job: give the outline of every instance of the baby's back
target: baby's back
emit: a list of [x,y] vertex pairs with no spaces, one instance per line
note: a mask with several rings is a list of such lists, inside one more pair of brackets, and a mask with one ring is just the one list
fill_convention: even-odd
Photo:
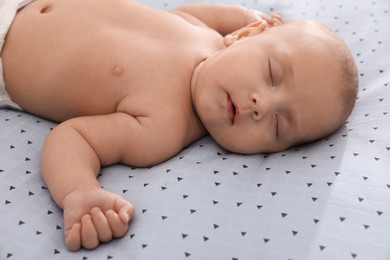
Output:
[[191,77],[194,66],[220,47],[221,39],[217,33],[188,23],[180,17],[167,12],[151,9],[132,1],[124,0],[111,1],[107,0],[36,0],[18,13],[7,37],[2,55],[6,85],[11,98],[23,108],[32,113],[58,121],[62,121],[69,118],[86,115],[106,114],[121,111],[131,114],[152,114],[160,107],[169,103],[174,105],[177,100],[186,100],[177,106],[191,107],[189,90]]

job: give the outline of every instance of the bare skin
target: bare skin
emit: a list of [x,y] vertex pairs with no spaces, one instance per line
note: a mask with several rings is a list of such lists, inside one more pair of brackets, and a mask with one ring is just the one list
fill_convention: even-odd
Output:
[[[195,17],[180,10],[169,13],[147,8],[135,2],[123,0],[116,1],[40,0],[32,3],[19,11],[7,36],[2,54],[7,89],[12,99],[28,112],[62,123],[54,129],[47,139],[42,154],[42,170],[45,181],[56,203],[64,209],[65,241],[69,250],[77,250],[81,247],[94,248],[99,244],[124,235],[128,228],[128,223],[135,213],[132,205],[117,195],[101,189],[96,176],[102,166],[118,163],[140,166],[146,166],[158,163],[172,156],[185,146],[204,135],[206,131],[191,104],[190,83],[194,67],[210,55],[223,47],[222,35],[208,27]],[[231,32],[256,19],[256,13],[248,16],[245,9],[236,7],[215,6],[213,12],[231,13],[232,21],[230,25],[220,27],[221,33]],[[198,12],[202,6],[194,6],[191,10]]]
[[[81,247],[94,249],[98,244],[126,234],[129,220],[134,216],[134,208],[130,203],[117,195],[102,189],[96,177],[102,166],[120,163],[136,166],[147,166],[159,163],[173,156],[185,146],[209,132],[224,146],[234,151],[246,153],[281,150],[306,139],[296,134],[290,134],[284,139],[274,139],[268,132],[275,133],[275,112],[279,115],[281,134],[302,131],[313,139],[325,134],[323,129],[333,130],[343,119],[336,116],[322,116],[319,123],[306,110],[322,110],[323,106],[311,109],[306,97],[301,99],[298,106],[291,105],[298,96],[315,95],[312,82],[323,76],[321,66],[329,66],[329,60],[309,71],[309,78],[304,91],[271,92],[278,94],[273,107],[267,112],[251,107],[262,102],[249,91],[237,93],[247,93],[247,99],[237,96],[232,86],[220,92],[214,79],[226,77],[219,68],[234,56],[236,43],[269,31],[272,38],[272,26],[282,24],[282,18],[278,13],[268,17],[261,13],[236,6],[199,4],[182,6],[170,12],[155,10],[129,0],[37,0],[19,11],[8,33],[2,55],[6,86],[12,100],[29,112],[61,123],[48,135],[42,153],[42,175],[55,202],[64,210],[64,227],[66,247],[73,252]],[[284,73],[286,64],[275,65],[281,67],[274,77],[279,79],[279,85],[285,84],[293,87],[303,82],[307,76],[302,71],[314,66],[303,56],[294,76]],[[265,132],[265,136],[253,135],[257,139],[267,139],[266,143],[243,140],[249,144],[254,143],[258,147],[250,146],[245,150],[228,136],[234,134],[242,135],[246,129],[252,129],[256,123],[260,132]],[[332,103],[332,114],[337,115],[339,104],[333,89],[320,88],[321,98]],[[204,86],[210,86],[211,96],[216,96],[216,100],[204,105]],[[297,56],[306,54],[290,48],[288,60],[293,60]],[[224,108],[219,116],[210,103]],[[248,60],[249,64],[263,69],[265,65]],[[262,80],[268,76],[263,75],[259,78],[247,77],[248,81]],[[333,84],[335,79],[327,76],[324,84]],[[309,123],[296,127],[297,121],[305,121]],[[233,56],[225,55],[225,49],[233,51]],[[259,42],[244,41],[249,46],[253,46]],[[245,110],[243,104],[247,102],[252,109]],[[311,42],[311,38],[307,41],[302,41],[302,47]],[[276,52],[271,52],[280,60],[281,56]],[[207,71],[214,71],[211,77],[207,76]],[[222,57],[221,64],[216,57]],[[309,68],[299,67],[301,63]],[[245,71],[245,65],[238,68]],[[231,78],[230,83],[239,80]]]

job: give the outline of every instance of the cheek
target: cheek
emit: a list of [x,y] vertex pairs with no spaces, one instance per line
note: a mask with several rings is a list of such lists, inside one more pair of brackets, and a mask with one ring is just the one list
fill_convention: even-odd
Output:
[[215,140],[223,147],[228,150],[236,153],[249,154],[255,153],[259,152],[259,148],[260,148],[264,145],[262,141],[267,138],[261,136],[261,132],[251,133],[251,131],[247,131],[243,128],[229,126],[224,128],[211,128],[210,133]]
[[239,129],[235,129],[230,132],[224,139],[224,143],[220,142],[222,146],[230,151],[245,154],[263,153],[274,152],[285,150],[288,146],[277,140],[271,131],[261,126],[257,125],[257,126]]

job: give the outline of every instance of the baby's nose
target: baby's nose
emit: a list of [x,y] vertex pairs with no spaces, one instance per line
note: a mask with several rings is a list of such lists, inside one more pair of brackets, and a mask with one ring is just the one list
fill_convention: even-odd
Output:
[[259,94],[253,93],[250,98],[251,98],[252,114],[252,118],[255,120],[260,120],[268,113],[270,109],[270,105],[264,98],[260,98]]

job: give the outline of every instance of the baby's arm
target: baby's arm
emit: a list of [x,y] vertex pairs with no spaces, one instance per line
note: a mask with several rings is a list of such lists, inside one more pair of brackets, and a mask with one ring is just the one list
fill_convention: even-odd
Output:
[[[149,141],[154,142],[153,138],[143,138],[149,134],[145,129],[148,121],[136,118],[124,113],[115,113],[110,115],[85,117],[72,119],[61,124],[52,130],[45,142],[42,155],[42,170],[44,179],[53,198],[64,211],[64,223],[65,241],[68,249],[73,251],[77,250],[82,246],[89,249],[96,247],[99,243],[108,241],[115,237],[123,236],[127,232],[128,224],[134,213],[133,206],[121,197],[101,188],[96,176],[100,170],[100,166],[108,165],[119,162],[142,166],[153,162],[150,158],[159,159],[160,154],[146,154],[145,150],[149,149]],[[139,140],[146,140],[141,144]]]
[[252,9],[248,9],[244,7],[237,5],[211,4],[201,3],[193,3],[182,5],[172,10],[172,12],[184,16],[183,14],[188,14],[195,17],[211,28],[223,35],[231,33],[253,22],[261,20],[265,20],[269,26],[277,25],[283,22],[283,18],[279,13],[275,13],[270,17],[259,11]]

